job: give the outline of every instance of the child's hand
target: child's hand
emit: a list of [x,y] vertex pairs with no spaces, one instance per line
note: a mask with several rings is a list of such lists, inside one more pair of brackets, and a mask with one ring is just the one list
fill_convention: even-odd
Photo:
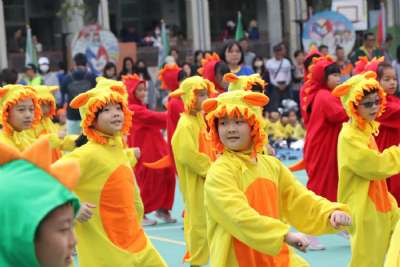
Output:
[[77,220],[82,223],[87,221],[92,217],[93,213],[91,210],[92,209],[97,207],[93,204],[89,203],[82,203],[82,204],[77,217]]
[[350,216],[346,213],[342,211],[337,210],[333,212],[330,217],[330,222],[332,226],[336,229],[337,229],[341,226],[348,226],[352,224],[352,221]]
[[62,130],[58,132],[58,136],[60,139],[64,139],[64,138],[66,135],[66,131],[64,130]]
[[284,241],[288,244],[303,252],[306,252],[308,245],[309,247],[310,242],[306,236],[300,233],[295,233],[287,232],[289,233],[285,236],[285,240]]
[[133,149],[135,157],[137,158],[135,159],[139,159],[141,156],[141,151],[139,147],[134,147]]

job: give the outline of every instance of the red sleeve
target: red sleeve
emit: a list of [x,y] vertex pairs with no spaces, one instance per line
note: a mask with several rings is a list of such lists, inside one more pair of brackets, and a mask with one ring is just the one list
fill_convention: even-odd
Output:
[[320,105],[321,105],[321,110],[323,110],[325,117],[329,122],[334,123],[342,123],[348,121],[349,119],[341,102],[340,103],[340,99],[332,95],[329,91],[325,90],[323,91],[325,92],[320,92],[314,101]]
[[182,102],[177,99],[171,99],[168,104],[168,111],[172,124],[176,127],[180,117],[180,114],[184,111],[184,107],[183,102]]
[[393,128],[400,128],[400,100],[396,101],[392,101],[388,100],[386,108],[385,111],[379,119],[378,117],[378,122],[382,125],[386,127]]
[[133,117],[133,122],[134,124],[136,119],[137,120],[143,125],[150,126],[162,129],[166,129],[167,113],[165,112],[158,112],[150,110],[144,107],[139,107],[138,109],[137,105],[129,105],[129,108],[134,112]]

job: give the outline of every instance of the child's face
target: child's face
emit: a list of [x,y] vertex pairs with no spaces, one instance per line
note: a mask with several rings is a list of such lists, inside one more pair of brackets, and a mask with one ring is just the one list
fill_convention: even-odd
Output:
[[380,107],[381,100],[377,93],[373,93],[366,96],[364,96],[360,103],[357,107],[357,111],[360,116],[366,121],[369,122],[375,120]]
[[270,113],[270,120],[271,122],[275,122],[279,120],[280,119],[280,115],[279,112],[273,111],[271,112]]
[[233,45],[230,49],[226,49],[225,53],[225,57],[227,64],[232,65],[238,65],[240,61],[242,54],[241,56],[241,52],[238,46],[237,45]]
[[46,103],[42,103],[44,104],[41,104],[41,111],[42,117],[47,117],[50,112],[51,108],[50,104]]
[[113,135],[121,131],[123,127],[124,123],[124,114],[122,110],[121,106],[122,105],[118,104],[111,103],[109,104],[103,108],[103,110],[98,113],[98,116],[93,127],[97,130],[105,134],[109,135]]
[[145,99],[147,95],[147,90],[146,86],[142,83],[140,83],[137,87],[137,89],[135,91],[135,95],[137,99],[143,103],[144,103]]
[[106,70],[105,73],[107,78],[113,78],[116,74],[116,73],[114,68],[110,68]]
[[326,84],[327,84],[328,89],[332,90],[337,86],[340,84],[340,80],[341,78],[340,73],[334,73],[329,75],[328,75]]
[[202,104],[208,97],[208,93],[207,89],[204,89],[196,91],[196,100],[195,111],[201,111],[202,109]]
[[38,261],[42,267],[68,267],[72,262],[72,257],[73,249],[77,242],[76,241],[73,231],[73,223],[74,215],[72,205],[67,204],[59,207],[54,210],[41,222],[36,234],[35,243],[36,256]]
[[285,126],[287,125],[289,120],[288,117],[289,116],[282,116],[281,119],[281,123],[284,127]]
[[390,95],[394,95],[397,89],[397,82],[395,70],[392,68],[386,68],[383,70],[383,74],[382,77],[379,81],[385,92]]
[[66,123],[66,114],[64,111],[63,113],[59,113],[58,117],[59,121],[60,124],[63,125]]
[[251,136],[251,129],[247,121],[243,118],[235,118],[223,117],[218,120],[218,131],[219,137],[223,145],[229,149],[235,151],[243,151],[251,148],[252,143]]
[[290,112],[288,118],[288,120],[291,125],[295,125],[297,122],[297,116],[295,112]]
[[17,131],[22,131],[31,128],[32,126],[33,121],[34,117],[34,107],[32,99],[29,99],[31,98],[20,101],[10,109],[8,120],[9,124]]
[[225,91],[228,89],[229,83],[223,80],[223,75],[220,73],[216,73],[215,75],[215,79],[216,83],[218,83],[221,87],[225,89]]

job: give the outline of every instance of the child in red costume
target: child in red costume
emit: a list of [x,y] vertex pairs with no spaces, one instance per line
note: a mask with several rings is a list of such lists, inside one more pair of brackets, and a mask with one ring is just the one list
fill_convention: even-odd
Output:
[[338,98],[333,96],[330,92],[340,83],[340,69],[330,57],[322,57],[313,59],[314,63],[311,69],[310,79],[308,83],[309,87],[304,88],[307,96],[307,105],[311,111],[305,139],[304,152],[304,160],[305,166],[309,179],[307,183],[308,188],[318,195],[322,196],[335,203],[336,201],[338,178],[337,155],[337,139],[343,123],[349,120]]
[[[171,144],[171,140],[174,133],[181,114],[184,110],[184,106],[183,101],[179,98],[169,98],[167,105],[167,133],[169,153],[169,166],[172,166],[175,174],[176,172],[175,164],[174,162]],[[176,90],[179,86],[180,81],[185,78],[184,71],[175,64],[166,64],[160,71],[159,75],[159,79],[162,83],[161,85],[161,89],[168,90],[172,92]]]
[[144,166],[143,162],[152,162],[160,159],[168,154],[168,146],[162,135],[161,130],[166,128],[167,122],[167,112],[156,112],[148,109],[144,103],[147,92],[145,81],[140,79],[138,75],[130,75],[122,77],[128,92],[128,99],[129,109],[133,111],[133,126],[130,130],[130,134],[128,137],[128,145],[131,147],[139,147],[141,152],[141,156],[135,167],[135,174],[144,206],[144,214],[143,225],[152,225],[158,223],[146,217],[146,214],[156,211],[156,217],[168,223],[175,223],[177,219],[173,219],[170,214],[174,200],[175,188],[175,177],[173,169],[170,167],[159,169],[151,169]]
[[230,72],[229,68],[224,61],[221,60],[218,54],[214,53],[211,55],[206,55],[205,59],[202,59],[202,67],[198,69],[198,73],[208,80],[212,82],[217,90],[217,94],[220,94],[226,92],[228,87],[228,83],[224,81],[223,77],[226,73]]

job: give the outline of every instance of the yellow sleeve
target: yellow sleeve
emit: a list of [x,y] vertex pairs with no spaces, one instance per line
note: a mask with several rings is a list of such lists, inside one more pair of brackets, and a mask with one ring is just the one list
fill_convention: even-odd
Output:
[[80,136],[76,135],[66,135],[62,140],[61,146],[61,150],[66,151],[71,151],[75,149],[76,147],[75,140]]
[[290,226],[277,219],[261,215],[249,205],[246,196],[239,188],[238,182],[234,177],[233,173],[238,174],[239,170],[233,170],[228,166],[214,163],[209,172],[205,184],[205,206],[209,216],[233,236],[237,239],[260,252],[271,255],[277,255],[281,249],[284,242],[284,237],[289,231]]
[[141,224],[143,219],[144,213],[144,206],[141,197],[139,188],[136,182],[137,181],[134,181],[135,187],[135,194],[134,199],[135,199],[134,203],[137,213],[137,218],[139,223]]
[[129,162],[130,165],[132,169],[134,168],[137,163],[137,160],[135,155],[134,150],[133,148],[125,148],[124,151],[128,158]]
[[392,235],[390,244],[386,257],[386,259],[384,267],[399,267],[400,265],[400,222],[398,222]]
[[280,166],[280,187],[279,185],[280,192],[281,204],[284,218],[287,219],[290,224],[300,231],[308,234],[317,235],[335,232],[338,231],[330,225],[329,219],[332,212],[336,210],[341,210],[349,214],[351,213],[347,205],[338,203],[333,203],[322,197],[316,195],[303,186],[283,164],[276,160],[276,161]]
[[191,171],[200,176],[205,177],[210,166],[211,160],[206,154],[199,152],[199,149],[197,143],[194,139],[199,137],[194,135],[193,130],[185,125],[177,123],[179,124],[173,136],[172,141],[172,148],[175,161],[179,164],[186,166],[191,169]]
[[349,169],[357,175],[365,179],[372,180],[376,180],[385,179],[396,174],[400,173],[400,147],[396,146],[392,146],[386,149],[382,152],[369,148],[367,144],[358,138],[352,138],[352,136],[342,136],[343,138],[339,139],[339,154],[343,155],[342,162],[338,162],[343,164],[343,166]]

